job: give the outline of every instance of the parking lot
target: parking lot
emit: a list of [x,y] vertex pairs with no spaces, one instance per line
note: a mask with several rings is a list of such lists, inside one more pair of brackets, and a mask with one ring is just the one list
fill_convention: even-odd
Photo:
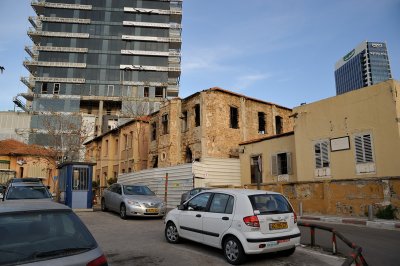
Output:
[[[108,259],[110,265],[208,265],[227,265],[221,250],[209,247],[189,241],[183,241],[176,245],[167,243],[164,237],[164,224],[162,219],[158,219],[146,218],[148,219],[131,218],[124,220],[120,219],[118,214],[115,213],[95,211],[96,212],[77,212],[92,233],[103,250]],[[283,265],[287,266],[294,265],[341,265],[344,260],[328,255],[319,253],[300,247],[298,247],[294,255],[287,257],[281,257],[271,254],[253,256],[249,258],[247,265]]]

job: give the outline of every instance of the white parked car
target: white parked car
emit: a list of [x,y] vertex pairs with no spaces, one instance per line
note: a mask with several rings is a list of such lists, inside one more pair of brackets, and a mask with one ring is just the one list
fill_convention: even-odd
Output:
[[300,232],[297,225],[297,217],[292,207],[287,199],[279,193],[259,190],[237,189],[214,189],[201,192],[188,201],[168,213],[165,219],[165,236],[168,242],[176,243],[182,238],[191,240],[222,249],[228,262],[232,264],[240,264],[244,262],[247,254],[254,254],[274,252],[280,251],[281,255],[288,256],[294,253],[296,247],[300,242]]

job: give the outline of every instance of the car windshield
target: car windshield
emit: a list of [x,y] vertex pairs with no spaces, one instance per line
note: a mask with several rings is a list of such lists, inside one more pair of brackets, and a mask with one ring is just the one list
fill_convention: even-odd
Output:
[[126,185],[123,186],[124,192],[124,194],[129,195],[148,195],[152,196],[155,195],[148,187],[144,186]]
[[42,186],[18,186],[16,187],[10,187],[6,197],[7,200],[24,199],[36,199],[51,198],[51,196],[48,191],[46,187]]
[[68,256],[80,253],[96,248],[97,244],[92,236],[76,215],[71,210],[59,211],[43,210],[45,211],[20,212],[6,213],[0,214],[0,265],[9,264],[13,264],[29,263],[46,259]]
[[286,199],[286,198],[279,194],[261,194],[257,195],[253,195],[249,196],[250,201],[254,210],[256,210],[260,211],[260,214],[270,214],[289,213],[293,212],[293,211],[290,205]]

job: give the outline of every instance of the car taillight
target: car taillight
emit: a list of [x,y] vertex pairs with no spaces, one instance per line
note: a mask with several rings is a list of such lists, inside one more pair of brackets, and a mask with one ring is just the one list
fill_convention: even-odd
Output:
[[243,220],[246,225],[253,227],[260,227],[260,224],[257,216],[246,216],[248,217],[244,217]]
[[87,266],[106,266],[108,265],[106,257],[103,255],[99,257],[94,260],[93,260],[88,263],[87,262]]
[[297,223],[297,215],[293,210],[294,218],[294,223]]

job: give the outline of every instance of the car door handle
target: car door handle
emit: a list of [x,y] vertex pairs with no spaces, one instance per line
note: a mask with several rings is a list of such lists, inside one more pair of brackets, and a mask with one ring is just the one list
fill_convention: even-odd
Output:
[[222,220],[229,220],[229,217],[222,217]]
[[197,214],[196,217],[201,217],[201,214]]

